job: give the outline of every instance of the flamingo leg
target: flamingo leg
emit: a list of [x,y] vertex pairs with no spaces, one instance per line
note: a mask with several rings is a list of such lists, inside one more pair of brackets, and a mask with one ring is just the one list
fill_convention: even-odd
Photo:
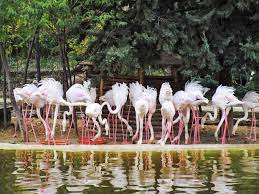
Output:
[[32,118],[33,104],[31,106],[30,116],[29,119],[30,123],[34,136],[36,143],[37,141],[37,139],[35,131],[33,124]]
[[226,135],[227,131],[228,123],[227,115],[225,115],[224,119],[225,121],[223,133],[222,138],[222,144],[225,144],[226,142]]
[[97,118],[92,117],[92,120],[94,124],[94,126],[96,126],[98,130],[97,134],[96,134],[92,140],[93,141],[94,141],[101,136],[101,128],[99,124],[96,119]]
[[136,131],[133,137],[132,136],[132,141],[133,141],[138,137],[139,129],[139,116],[136,112]]
[[218,141],[218,133],[220,129],[220,128],[224,121],[226,116],[226,113],[224,109],[222,109],[222,114],[221,119],[214,134],[216,141]]
[[148,124],[150,131],[150,136],[149,141],[151,144],[154,139],[154,130],[151,122],[153,114],[151,113],[149,113],[148,116]]
[[143,134],[143,119],[145,118],[141,117],[139,120],[140,129],[139,140],[137,143],[138,144],[142,144]]

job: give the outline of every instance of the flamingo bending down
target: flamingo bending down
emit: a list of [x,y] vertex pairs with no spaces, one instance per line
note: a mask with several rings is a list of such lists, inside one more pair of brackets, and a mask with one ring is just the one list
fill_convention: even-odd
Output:
[[[90,80],[86,81],[88,82],[84,82],[84,84],[75,84],[70,87],[67,91],[66,94],[66,98],[68,102],[73,103],[94,103],[96,98],[96,88],[90,88]],[[63,114],[63,119],[62,124],[63,132],[65,132],[66,128],[66,116],[68,116],[72,115],[72,118],[73,116],[73,106],[69,106],[69,111],[65,111]],[[72,119],[71,123],[72,121],[73,123],[73,118]],[[82,115],[82,112],[81,113]]]
[[[56,125],[57,123],[57,119],[60,105],[70,106],[74,106],[81,105],[86,106],[86,104],[84,103],[76,103],[78,104],[68,102],[63,99],[63,88],[61,83],[52,78],[47,78],[45,79],[40,81],[38,90],[37,91],[35,95],[40,96],[49,104],[48,109],[46,115],[46,119],[44,123],[43,121],[43,125],[45,122],[47,126],[45,129],[46,140],[47,139],[49,139],[49,137],[54,138]],[[50,131],[50,128],[48,124],[47,119],[49,115],[50,108],[52,104],[55,105],[54,119],[52,128]]]
[[185,86],[185,90],[183,92],[182,90],[175,93],[172,99],[176,110],[177,110],[179,115],[178,118],[172,123],[175,123],[182,118],[182,121],[180,122],[178,135],[174,138],[173,142],[177,140],[179,144],[180,142],[180,138],[182,131],[182,126],[181,122],[185,123],[184,124],[185,132],[185,143],[186,145],[189,141],[188,125],[190,118],[190,112],[192,108],[197,106],[200,104],[204,103],[208,103],[208,99],[203,96],[204,94],[205,89],[204,87],[200,85],[198,81],[193,81],[189,82],[186,82]]
[[200,106],[202,104],[208,104],[209,100],[206,98],[204,96],[209,89],[210,88],[203,87],[200,83],[199,81],[190,81],[192,82],[187,82],[185,85],[185,91],[189,96],[192,100],[190,104],[190,107],[192,111],[192,115],[194,122],[194,129],[195,127],[194,134],[194,143],[196,143],[200,142],[200,130],[199,115],[199,111],[198,106]]
[[257,107],[259,107],[259,94],[253,91],[251,91],[246,93],[242,100],[243,104],[242,106],[245,114],[244,113],[244,117],[238,119],[235,124],[233,128],[232,134],[235,135],[236,132],[239,124],[242,121],[246,121],[248,118],[248,111],[251,110],[252,114],[252,125],[250,134],[250,138],[251,138],[252,130],[254,130],[254,139],[252,140],[256,141],[256,130],[255,132],[256,123],[254,109]]
[[85,112],[86,116],[92,118],[95,127],[96,126],[98,130],[98,131],[94,138],[92,139],[93,141],[100,137],[101,135],[101,128],[97,120],[97,118],[101,125],[105,125],[106,135],[108,135],[110,129],[108,124],[107,119],[102,119],[101,114],[102,116],[102,108],[103,106],[97,103],[91,103],[86,107]]
[[169,83],[167,82],[165,83],[163,83],[161,87],[159,97],[159,101],[161,105],[162,123],[162,133],[161,138],[158,142],[159,144],[164,145],[169,137],[171,132],[174,133],[172,128],[173,124],[173,120],[175,113],[175,109],[172,100],[173,93],[172,95],[172,89]]
[[156,101],[157,93],[156,89],[149,87],[146,88],[137,82],[135,83],[131,83],[130,86],[130,98],[134,108],[135,108],[136,120],[136,130],[135,134],[132,139],[133,140],[137,138],[139,132],[139,137],[138,144],[142,144],[143,134],[143,120],[147,113],[149,113],[148,118],[148,126],[150,130],[151,135],[149,140],[151,143],[154,139],[154,135],[153,128],[151,121],[153,113],[154,114],[156,107]]
[[222,115],[219,123],[214,134],[216,141],[218,141],[218,133],[223,122],[225,121],[225,123],[222,138],[222,144],[226,143],[226,132],[228,123],[227,121],[227,117],[232,106],[236,105],[240,105],[244,103],[242,102],[235,97],[234,94],[235,89],[232,87],[225,86],[219,85],[221,86],[218,86],[215,93],[212,98],[212,103],[215,115],[213,116],[210,114],[206,114],[202,119],[202,127],[203,127],[207,117],[208,116],[213,119],[216,119],[217,117],[217,110],[215,109],[220,109],[222,113]]
[[[118,118],[127,126],[127,131],[129,131],[131,137],[132,135],[132,128],[129,124],[127,120],[123,118],[121,114],[122,108],[125,104],[127,102],[128,90],[128,86],[124,83],[115,83],[112,87],[112,98],[116,108],[114,109],[116,110],[112,110],[111,106],[112,106],[112,104],[110,105],[108,101],[107,101],[101,104],[102,108],[105,106],[107,106],[108,109],[111,114],[118,114]],[[116,134],[115,135],[116,137]]]

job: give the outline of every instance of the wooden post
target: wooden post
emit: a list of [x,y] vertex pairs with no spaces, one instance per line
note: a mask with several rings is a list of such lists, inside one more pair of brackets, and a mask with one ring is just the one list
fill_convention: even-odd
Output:
[[104,86],[104,82],[103,78],[101,78],[99,88],[99,96],[103,96],[104,94],[104,90],[103,92]]
[[175,84],[176,82],[177,84],[178,80],[177,67],[176,66],[172,66],[171,69],[171,75]]
[[139,68],[138,71],[139,80],[140,84],[144,85],[144,82],[145,72],[143,68]]

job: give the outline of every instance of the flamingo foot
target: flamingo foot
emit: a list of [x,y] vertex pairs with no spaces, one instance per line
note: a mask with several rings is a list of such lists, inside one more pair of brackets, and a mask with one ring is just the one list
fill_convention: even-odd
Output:
[[218,142],[219,141],[218,134],[216,132],[214,135],[216,141]]
[[136,143],[140,145],[142,144],[142,140],[140,140]]
[[127,128],[128,132],[129,130],[130,136],[133,136],[133,130],[131,126],[128,126]]
[[188,134],[185,134],[185,144],[189,144],[189,139],[190,139]]
[[132,141],[133,141],[138,138],[138,134],[136,134],[132,137]]

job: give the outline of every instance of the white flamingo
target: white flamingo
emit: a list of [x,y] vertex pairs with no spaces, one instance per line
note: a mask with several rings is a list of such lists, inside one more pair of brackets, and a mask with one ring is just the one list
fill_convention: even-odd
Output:
[[173,95],[172,93],[172,89],[169,83],[167,82],[165,83],[163,83],[161,87],[159,97],[159,101],[161,105],[162,123],[162,133],[161,138],[158,142],[159,144],[164,145],[169,137],[171,132],[172,132],[173,135],[172,127],[173,125],[173,120],[175,113],[175,109],[172,100]]
[[[259,94],[253,91],[250,91],[246,93],[242,100],[243,104],[242,106],[243,108],[244,113],[244,117],[238,119],[235,124],[233,128],[232,134],[235,135],[236,132],[239,124],[242,121],[246,121],[248,118],[248,111],[251,110],[252,114],[252,125],[251,130],[253,130],[254,128],[254,140],[256,140],[256,130],[255,132],[256,123],[255,112],[255,108],[259,107]],[[251,137],[251,132],[250,135]]]
[[135,134],[132,139],[136,139],[138,137],[138,133],[139,133],[139,137],[138,144],[142,144],[143,134],[143,121],[145,116],[149,113],[148,118],[148,126],[150,130],[151,135],[149,140],[151,143],[154,139],[154,135],[153,128],[151,121],[153,113],[154,114],[156,107],[156,101],[157,93],[156,89],[149,87],[147,87],[147,89],[138,82],[134,83],[130,83],[130,96],[132,104],[135,109],[136,119],[136,130]]
[[[82,105],[79,103],[77,104],[72,104],[68,102],[63,99],[63,88],[61,83],[52,78],[47,78],[45,79],[40,81],[38,90],[37,91],[35,95],[39,96],[43,99],[48,103],[48,107],[46,115],[46,119],[48,118],[51,105],[55,105],[54,119],[52,129],[49,135],[49,130],[46,130],[46,139],[48,139],[50,134],[51,138],[54,138],[56,125],[57,123],[57,119],[60,105],[71,106]],[[83,105],[85,105],[85,103],[82,104]]]
[[[127,120],[123,118],[121,114],[122,108],[126,103],[127,102],[128,90],[128,86],[124,83],[115,83],[112,87],[111,92],[107,93],[113,98],[109,97],[110,99],[111,100],[107,101],[106,97],[102,97],[105,101],[106,102],[102,103],[102,107],[107,106],[108,109],[111,114],[117,114],[120,121],[121,120],[127,127],[127,132],[128,130],[130,134],[132,137],[132,128],[129,124]],[[112,105],[115,105],[115,110],[112,110]],[[110,102],[111,104],[108,103]],[[116,134],[115,135],[116,137]]]
[[222,113],[222,115],[219,123],[217,127],[214,135],[216,140],[218,141],[218,133],[222,124],[225,120],[224,132],[223,130],[222,140],[222,144],[226,143],[226,131],[228,123],[227,121],[227,117],[232,106],[236,105],[240,105],[244,103],[237,99],[239,98],[234,96],[234,91],[236,90],[232,87],[225,86],[219,85],[215,93],[212,98],[212,104],[214,112],[214,116],[213,117],[211,113],[206,113],[204,117],[202,119],[202,126],[203,128],[207,117],[209,117],[211,121],[212,120],[216,120],[217,116],[217,109],[220,109]]

